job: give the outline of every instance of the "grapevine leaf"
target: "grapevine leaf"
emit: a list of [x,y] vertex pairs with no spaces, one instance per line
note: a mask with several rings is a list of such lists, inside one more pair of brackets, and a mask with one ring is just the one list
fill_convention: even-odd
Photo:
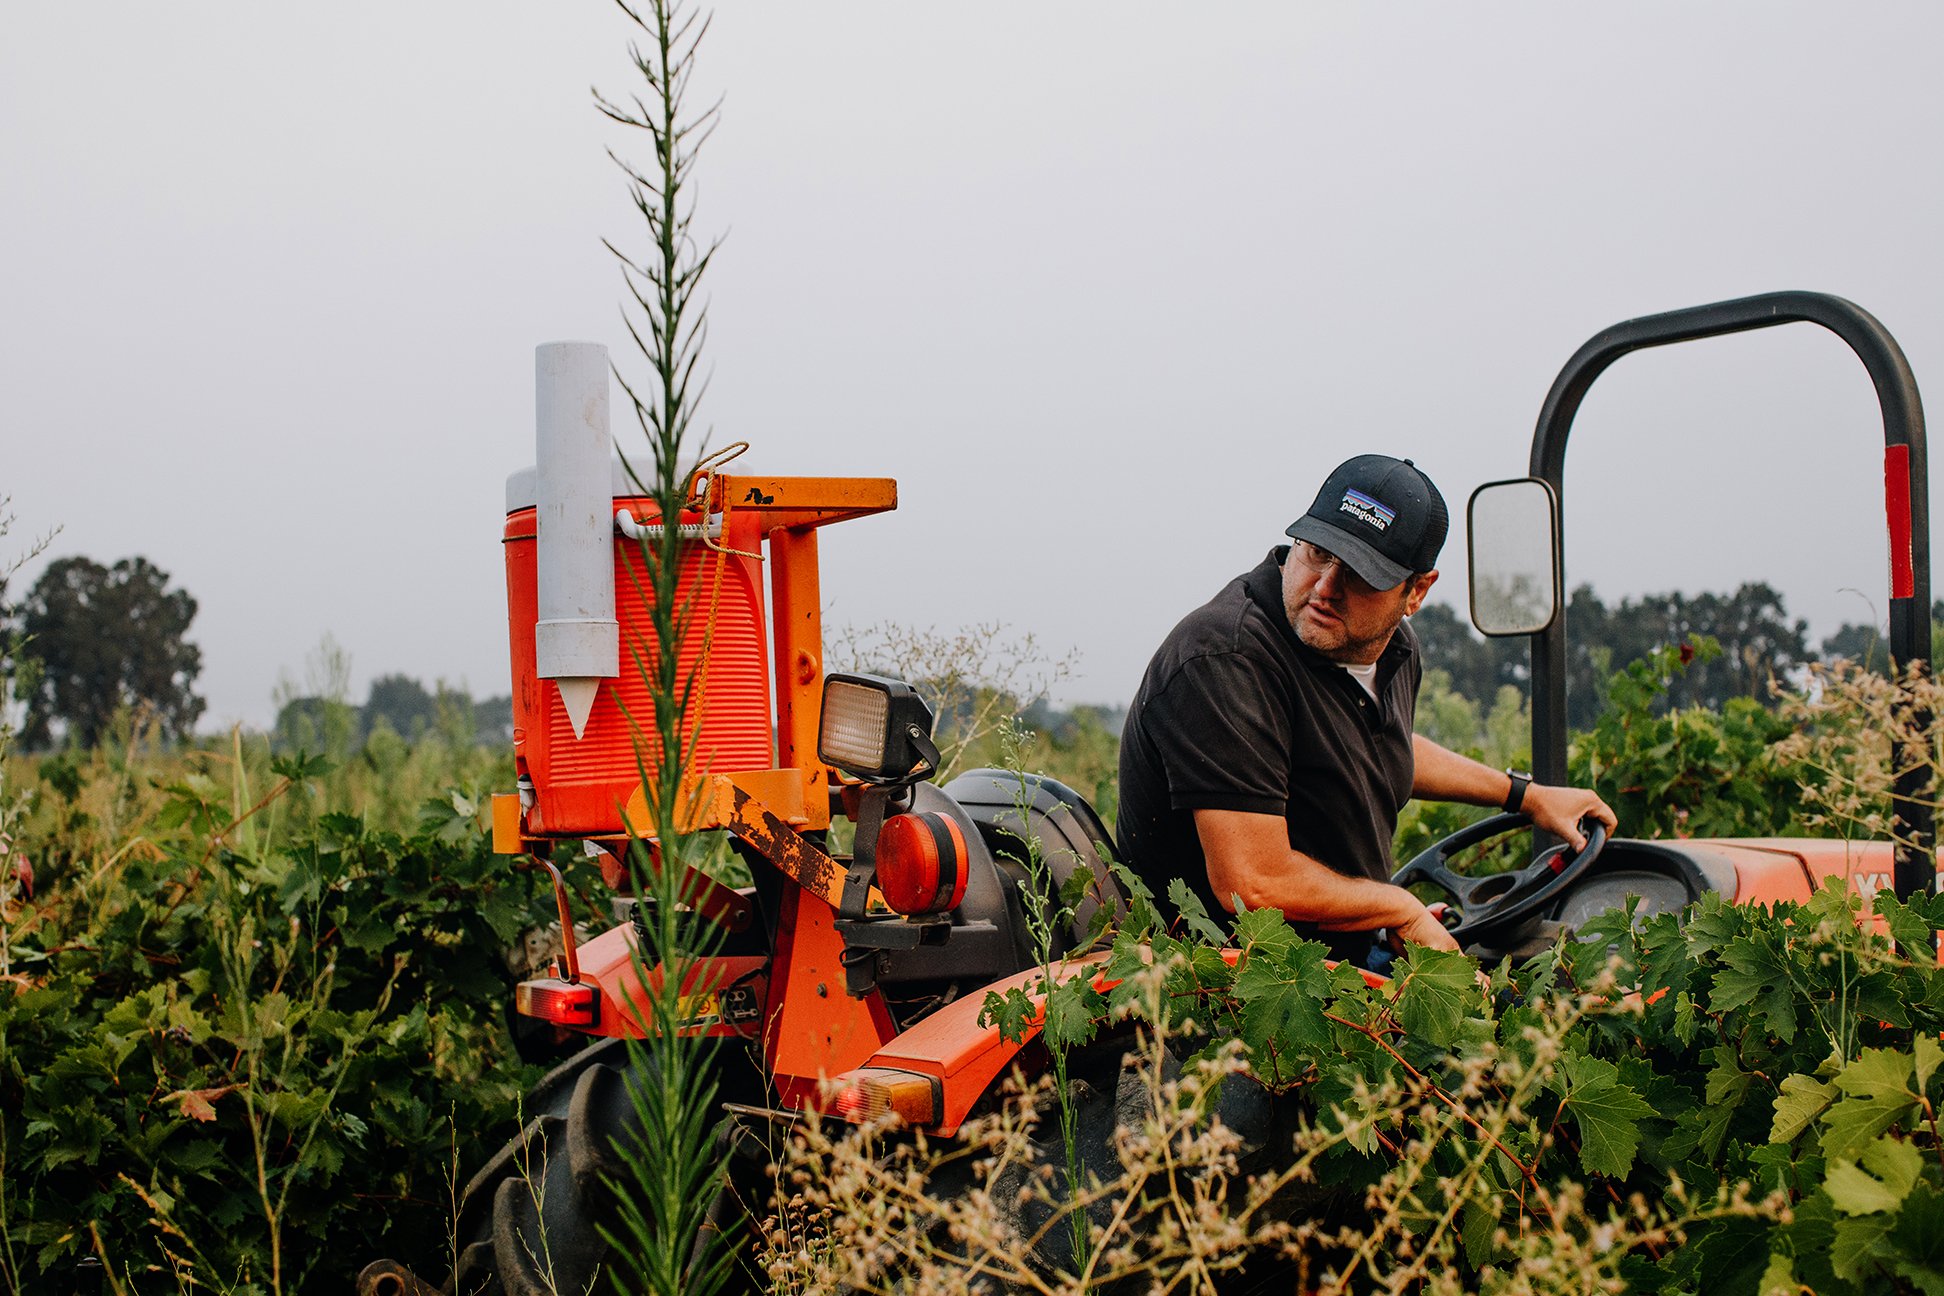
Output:
[[1055,1049],[1064,1049],[1086,1044],[1092,1040],[1098,1018],[1105,1010],[1105,1000],[1093,986],[1089,977],[1081,973],[1056,982],[1046,1000],[1044,1034],[1048,1046]]
[[1285,958],[1299,939],[1280,910],[1266,908],[1246,909],[1238,915],[1235,925],[1235,943],[1254,957],[1259,951],[1279,959]]
[[1834,1084],[1816,1081],[1808,1075],[1792,1074],[1781,1080],[1780,1092],[1773,1102],[1775,1115],[1770,1137],[1771,1143],[1787,1143],[1797,1137],[1836,1097],[1838,1092]]
[[1826,1193],[1818,1189],[1805,1195],[1792,1210],[1792,1220],[1775,1231],[1794,1257],[1796,1276],[1803,1287],[1822,1296],[1861,1296],[1856,1287],[1837,1277],[1832,1268],[1832,1251],[1837,1215]]
[[1324,947],[1313,942],[1296,941],[1281,959],[1260,948],[1251,951],[1234,982],[1234,992],[1242,1002],[1242,1038],[1272,1082],[1294,1079],[1297,1068],[1286,1060],[1291,1053],[1323,1051],[1332,1041],[1322,1007],[1332,990],[1329,971],[1324,967]]
[[1725,1044],[1706,1051],[1714,1064],[1708,1075],[1704,1103],[1679,1115],[1673,1132],[1661,1146],[1661,1155],[1670,1160],[1682,1160],[1699,1150],[1710,1163],[1718,1157],[1729,1128],[1751,1086],[1752,1077],[1741,1069],[1734,1049]]
[[1927,1035],[1918,1035],[1914,1043],[1914,1059],[1916,1087],[1920,1094],[1927,1091],[1930,1078],[1944,1058],[1944,1048],[1934,1039]]
[[1901,946],[1914,947],[1924,944],[1931,935],[1930,926],[1923,917],[1898,901],[1892,891],[1884,890],[1877,892],[1874,902],[1874,912],[1884,919],[1893,940]]
[[1401,964],[1401,988],[1398,993],[1398,1020],[1408,1033],[1438,1048],[1448,1047],[1456,1040],[1468,1006],[1478,1005],[1477,964],[1463,953],[1416,947]]
[[1886,972],[1877,972],[1863,978],[1855,987],[1855,1015],[1861,1018],[1885,1023],[1901,1028],[1908,1028],[1911,1024],[1903,992],[1895,976]]
[[1868,1280],[1879,1275],[1879,1263],[1884,1257],[1886,1236],[1892,1225],[1891,1217],[1880,1214],[1840,1218],[1836,1221],[1830,1251],[1831,1268],[1839,1278],[1868,1284]]
[[1644,951],[1641,966],[1642,989],[1648,992],[1663,988],[1683,992],[1688,986],[1691,966],[1686,945],[1676,915],[1653,915],[1646,919],[1639,930],[1638,936]]
[[1830,1161],[1824,1187],[1837,1209],[1848,1216],[1893,1211],[1900,1207],[1922,1169],[1922,1157],[1914,1146],[1901,1140],[1880,1137],[1865,1150],[1861,1164],[1843,1158]]
[[1465,1204],[1460,1222],[1461,1236],[1467,1261],[1475,1268],[1481,1267],[1490,1260],[1493,1254],[1493,1238],[1497,1229],[1504,1198],[1499,1193],[1489,1191],[1474,1195]]
[[1698,1291],[1709,1293],[1752,1292],[1767,1269],[1771,1249],[1769,1231],[1760,1221],[1730,1218],[1719,1221],[1707,1230],[1693,1247]]
[[1198,938],[1219,947],[1226,943],[1226,938],[1218,926],[1210,919],[1203,903],[1182,878],[1176,877],[1169,882],[1168,895],[1190,931]]
[[1898,1272],[1928,1296],[1944,1296],[1944,1197],[1926,1182],[1920,1181],[1913,1186],[1890,1236],[1901,1253],[1895,1267]]
[[1028,1026],[1037,1014],[1032,998],[1023,987],[1013,986],[1003,993],[988,991],[983,1002],[979,1021],[981,1025],[996,1025],[1004,1039],[1012,1043],[1018,1043],[1024,1039]]
[[1070,914],[1087,898],[1095,880],[1091,869],[1083,866],[1073,868],[1066,881],[1059,888],[1059,899],[1062,909]]
[[1685,989],[1676,995],[1674,1013],[1673,1030],[1676,1037],[1684,1047],[1691,1046],[1699,1024],[1696,1013],[1696,1006],[1692,997]]
[[[1770,1142],[1754,1148],[1748,1153],[1749,1165],[1755,1171],[1754,1180],[1763,1191],[1793,1190],[1807,1177],[1800,1169],[1800,1164],[1791,1145],[1786,1143]],[[1822,1161],[1811,1153],[1819,1174]]]
[[1730,942],[1743,928],[1746,916],[1726,902],[1718,893],[1710,891],[1704,894],[1700,903],[1689,911],[1683,932],[1690,961],[1700,962]]
[[1652,1108],[1631,1088],[1621,1083],[1616,1065],[1597,1058],[1568,1056],[1562,1061],[1565,1084],[1563,1108],[1574,1120],[1581,1138],[1580,1163],[1585,1172],[1624,1177],[1633,1162],[1640,1139],[1639,1121],[1654,1114]]
[[1719,1013],[1750,1005],[1752,1017],[1766,1020],[1766,1029],[1784,1044],[1793,1041],[1797,1024],[1792,980],[1789,967],[1769,942],[1740,936],[1729,943],[1720,956],[1723,966],[1716,975],[1710,1006]]
[[1782,1252],[1771,1252],[1768,1263],[1759,1280],[1757,1288],[1758,1296],[1799,1296],[1801,1287],[1795,1275],[1792,1257]]
[[1708,1075],[1705,1099],[1709,1105],[1738,1106],[1748,1089],[1752,1078],[1739,1065],[1735,1049],[1726,1044],[1718,1045],[1706,1052],[1714,1064]]
[[1911,1056],[1886,1049],[1867,1049],[1839,1073],[1834,1082],[1845,1096],[1823,1115],[1824,1131],[1820,1145],[1829,1160],[1858,1158],[1873,1139],[1893,1127],[1917,1106],[1917,1096],[1912,1092],[1913,1064]]
[[1112,875],[1128,898],[1129,911],[1121,927],[1122,932],[1139,935],[1157,931],[1161,925],[1157,920],[1153,893],[1142,879],[1118,859],[1109,858],[1108,863]]

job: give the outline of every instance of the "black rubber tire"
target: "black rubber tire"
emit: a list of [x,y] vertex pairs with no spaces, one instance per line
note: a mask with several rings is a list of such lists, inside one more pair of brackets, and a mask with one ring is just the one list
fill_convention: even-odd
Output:
[[[608,1271],[612,1250],[600,1230],[618,1223],[608,1179],[626,1169],[619,1149],[641,1137],[629,1091],[629,1056],[625,1040],[605,1040],[582,1051],[544,1077],[525,1100],[525,1128],[471,1178],[462,1197],[459,1216],[459,1255],[446,1291],[456,1296],[583,1296],[620,1291],[619,1279]],[[760,1186],[761,1152],[727,1120],[717,1134],[728,1177],[704,1227],[724,1232],[739,1229]],[[733,1047],[715,1055],[718,1066],[734,1054]],[[726,1290],[740,1290],[733,1276]]]
[[448,1290],[456,1296],[550,1296],[615,1290],[603,1277],[609,1249],[598,1226],[613,1223],[611,1195],[602,1178],[623,1168],[615,1140],[639,1136],[626,1081],[628,1057],[624,1040],[606,1040],[576,1055],[542,1079],[525,1101],[525,1129],[471,1179],[462,1197],[459,1219],[460,1251]]

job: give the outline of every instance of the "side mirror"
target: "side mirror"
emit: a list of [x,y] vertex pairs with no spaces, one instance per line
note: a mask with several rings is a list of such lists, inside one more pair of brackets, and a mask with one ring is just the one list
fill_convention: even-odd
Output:
[[1536,634],[1554,624],[1561,601],[1561,575],[1558,563],[1558,500],[1548,483],[1535,477],[1484,484],[1472,493],[1468,506],[1469,575],[1472,623],[1487,637]]

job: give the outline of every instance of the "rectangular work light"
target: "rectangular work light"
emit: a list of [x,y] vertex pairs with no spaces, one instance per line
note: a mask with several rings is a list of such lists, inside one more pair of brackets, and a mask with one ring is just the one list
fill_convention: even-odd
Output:
[[900,782],[923,765],[936,765],[936,750],[929,741],[933,717],[923,700],[905,682],[876,676],[832,674],[824,683],[818,749],[820,760],[867,782]]

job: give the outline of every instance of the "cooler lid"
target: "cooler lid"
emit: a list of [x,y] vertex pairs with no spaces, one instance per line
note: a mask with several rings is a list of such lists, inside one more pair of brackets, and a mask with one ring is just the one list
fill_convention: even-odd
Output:
[[[508,475],[504,494],[507,514],[537,506],[538,466],[530,465]],[[611,495],[616,498],[638,498],[643,496],[643,490],[630,475],[622,457],[617,454],[610,458]],[[635,474],[644,483],[652,483],[654,476],[652,464],[631,459]]]

